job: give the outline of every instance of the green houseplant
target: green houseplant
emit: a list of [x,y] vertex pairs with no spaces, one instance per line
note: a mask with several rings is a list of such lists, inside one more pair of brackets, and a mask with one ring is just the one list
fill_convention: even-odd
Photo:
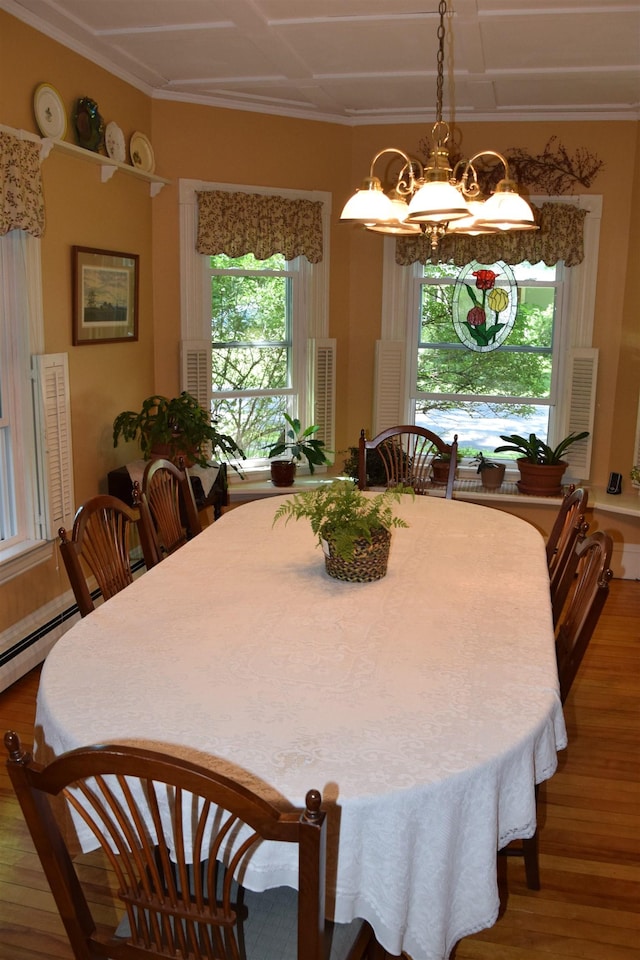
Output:
[[233,461],[244,456],[243,451],[231,437],[217,431],[210,415],[191,394],[183,391],[178,397],[170,398],[160,395],[153,395],[145,399],[139,411],[123,411],[113,421],[113,442],[114,448],[121,439],[125,441],[137,440],[145,460],[155,456],[160,456],[175,460],[182,455],[188,464],[196,463],[207,467],[210,457],[221,454],[237,472],[242,473]]
[[408,527],[407,522],[394,514],[393,502],[400,502],[402,495],[406,493],[413,495],[413,489],[406,487],[393,487],[375,495],[366,494],[351,480],[337,480],[293,496],[279,506],[274,517],[274,524],[280,519],[308,519],[319,544],[323,547],[327,572],[336,579],[363,581],[379,579],[386,573],[392,527]]
[[[312,425],[302,429],[300,420],[284,413],[284,418],[288,427],[283,429],[280,439],[269,449],[268,456],[272,460],[271,467],[271,477],[275,486],[291,486],[294,482],[297,463],[306,457],[311,475],[315,472],[315,466],[331,463],[326,455],[324,442],[315,436],[320,426]],[[289,451],[287,458],[281,458],[285,451]]]
[[520,454],[517,461],[521,476],[518,486],[523,493],[551,496],[559,495],[562,491],[561,482],[568,463],[561,458],[571,444],[589,437],[589,431],[583,431],[579,433],[572,432],[553,448],[532,433],[527,438],[517,435],[501,435],[501,439],[508,442],[504,445],[496,447],[494,452],[515,452]]

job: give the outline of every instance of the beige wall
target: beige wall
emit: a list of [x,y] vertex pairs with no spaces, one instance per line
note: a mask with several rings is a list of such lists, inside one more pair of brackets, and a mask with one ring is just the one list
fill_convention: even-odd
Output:
[[[116,119],[128,139],[135,129],[149,135],[156,155],[156,173],[173,181],[152,200],[146,183],[120,174],[103,185],[98,166],[55,152],[42,164],[48,225],[43,242],[43,285],[47,352],[67,351],[70,364],[76,497],[78,503],[105,487],[106,471],[136,455],[136,447],[111,448],[111,423],[120,409],[135,408],[150,392],[175,393],[179,387],[180,309],[177,182],[179,177],[327,191],[334,197],[330,241],[330,335],[338,339],[337,450],[355,444],[361,427],[371,425],[373,350],[380,333],[382,238],[337,221],[344,201],[367,173],[372,156],[384,146],[395,145],[415,154],[429,124],[356,128],[151,99],[0,10],[0,123],[37,132],[32,106],[34,88],[43,80],[58,87],[70,114],[78,96],[92,96],[106,121]],[[461,127],[463,152],[524,146],[539,152],[551,136],[558,136],[570,151],[585,146],[604,160],[605,168],[590,191],[604,196],[597,289],[595,343],[601,349],[598,405],[594,435],[594,482],[603,483],[612,468],[626,475],[632,462],[640,367],[640,323],[636,292],[640,255],[637,225],[640,212],[640,124],[633,122],[466,124]],[[140,342],[76,347],[71,346],[71,247],[75,245],[135,253],[140,255]],[[0,631],[67,588],[66,576],[54,562],[0,587]],[[630,204],[627,184],[636,184]]]

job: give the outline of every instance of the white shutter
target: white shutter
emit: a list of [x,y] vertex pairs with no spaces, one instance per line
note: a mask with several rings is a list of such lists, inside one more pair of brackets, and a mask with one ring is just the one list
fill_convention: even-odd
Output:
[[373,437],[386,428],[404,423],[403,403],[404,389],[405,342],[401,340],[377,340],[376,345],[374,387],[374,404],[372,433]]
[[44,453],[42,464],[44,479],[43,537],[52,540],[56,539],[59,528],[63,526],[69,529],[72,525],[75,512],[75,502],[73,480],[73,467],[68,366],[66,354],[34,355],[33,365],[36,376],[35,383],[38,393],[36,405],[36,421],[40,430],[39,445]]
[[563,457],[569,464],[569,474],[576,479],[585,480],[589,479],[591,462],[598,360],[598,350],[594,348],[575,348],[570,354],[568,383],[569,393],[568,414],[566,428],[558,440],[572,432],[589,431],[589,437],[570,446]]
[[181,345],[181,389],[189,393],[196,398],[203,408],[210,412],[211,406],[211,391],[212,385],[211,344],[207,341],[182,340]]
[[640,469],[640,398],[639,398],[637,418],[636,431],[635,443],[634,448],[634,457],[633,464]]
[[336,340],[332,338],[317,338],[309,341],[310,375],[313,392],[313,423],[319,426],[318,437],[324,441],[327,451],[335,452],[335,408],[336,386]]

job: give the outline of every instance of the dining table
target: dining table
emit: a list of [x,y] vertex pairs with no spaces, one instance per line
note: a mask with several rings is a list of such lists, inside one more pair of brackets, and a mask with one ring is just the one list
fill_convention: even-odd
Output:
[[[499,509],[429,496],[403,496],[394,509],[409,525],[393,530],[386,576],[369,583],[331,579],[308,520],[273,521],[277,508],[297,490],[251,502],[228,511],[196,537],[72,627],[53,647],[43,666],[37,700],[35,758],[44,760],[85,744],[133,742],[176,753],[232,776],[276,803],[301,806],[310,787],[320,790],[328,820],[327,911],[337,923],[366,918],[387,953],[419,960],[446,960],[458,940],[494,924],[498,915],[497,851],[514,839],[531,836],[536,828],[536,785],[553,775],[567,736],[559,692],[544,540],[534,525]],[[297,882],[297,860],[288,845],[265,844],[242,882],[254,891]],[[93,842],[80,831],[80,843],[88,850]]]

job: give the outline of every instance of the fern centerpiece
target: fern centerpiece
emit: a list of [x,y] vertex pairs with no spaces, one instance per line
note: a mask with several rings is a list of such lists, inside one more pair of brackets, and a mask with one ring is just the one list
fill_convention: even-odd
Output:
[[286,523],[290,520],[308,519],[319,544],[324,550],[326,571],[335,578],[362,582],[378,579],[385,575],[390,545],[391,527],[408,527],[407,521],[394,514],[393,503],[400,501],[404,493],[414,495],[412,488],[399,486],[387,488],[384,492],[375,495],[365,494],[350,480],[337,480],[320,487],[296,495],[282,503],[274,514],[274,524],[283,517]]

